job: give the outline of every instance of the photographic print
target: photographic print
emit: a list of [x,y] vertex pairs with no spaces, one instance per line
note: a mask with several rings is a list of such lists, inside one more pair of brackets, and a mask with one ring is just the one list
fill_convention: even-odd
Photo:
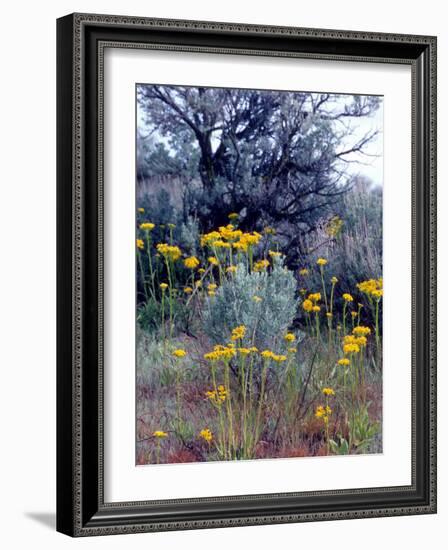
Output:
[[371,454],[382,453],[382,302],[383,97],[315,92],[217,88],[143,83],[136,85],[136,465]]

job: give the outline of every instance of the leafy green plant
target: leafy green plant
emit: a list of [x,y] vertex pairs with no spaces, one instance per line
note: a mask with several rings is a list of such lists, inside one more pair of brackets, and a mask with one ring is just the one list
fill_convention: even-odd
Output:
[[363,452],[367,450],[379,430],[380,426],[379,422],[372,422],[369,415],[368,408],[368,404],[366,405],[362,405],[358,408],[354,410],[351,418],[348,423],[350,432],[351,446],[355,447],[357,451]]
[[337,441],[330,439],[330,449],[332,453],[332,454],[339,455],[345,455],[349,454],[350,447],[348,441],[344,438],[340,436]]

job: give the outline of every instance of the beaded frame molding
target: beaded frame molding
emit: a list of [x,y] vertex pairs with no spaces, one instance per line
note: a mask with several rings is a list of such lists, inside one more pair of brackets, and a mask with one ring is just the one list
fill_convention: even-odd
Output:
[[[57,20],[57,208],[58,252],[57,449],[57,530],[71,536],[83,536],[343,519],[436,513],[436,37],[193,21],[87,14],[72,14]],[[103,57],[105,47],[273,56],[365,62],[408,64],[412,71],[412,233],[412,480],[411,486],[290,493],[154,501],[132,502],[108,503],[104,501],[103,474],[103,88]]]

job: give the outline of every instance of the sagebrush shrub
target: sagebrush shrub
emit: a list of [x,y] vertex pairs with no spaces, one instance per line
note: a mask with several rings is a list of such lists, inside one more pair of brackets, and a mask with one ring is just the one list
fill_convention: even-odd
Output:
[[204,331],[215,343],[222,343],[229,339],[231,329],[242,324],[247,328],[246,334],[248,338],[252,338],[255,345],[261,349],[274,347],[280,341],[292,322],[296,313],[298,301],[295,295],[296,283],[292,272],[282,265],[281,261],[277,260],[273,269],[268,272],[249,272],[244,264],[239,264],[237,271],[232,279],[224,281],[217,291],[215,296],[209,300],[208,308],[204,311]]

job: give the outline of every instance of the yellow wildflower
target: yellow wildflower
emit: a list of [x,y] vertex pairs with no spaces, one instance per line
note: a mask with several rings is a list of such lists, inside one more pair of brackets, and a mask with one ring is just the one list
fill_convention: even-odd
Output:
[[325,423],[328,423],[330,415],[332,414],[332,410],[329,406],[325,406],[319,405],[316,409],[315,414],[316,418],[322,419]]
[[208,296],[213,297],[217,294],[216,293],[214,290],[208,290]]
[[136,209],[138,210],[137,211],[140,213],[144,213],[145,211],[145,209],[141,207]]
[[304,276],[308,275],[309,274],[309,270],[307,268],[303,268],[299,270],[299,275]]
[[168,288],[168,284],[166,283],[162,283],[159,285],[162,290],[163,291],[164,291]]
[[285,341],[290,342],[294,342],[296,340],[296,336],[292,333],[286,333],[284,337]]
[[239,215],[239,214],[235,212],[231,212],[233,213],[228,214],[228,218],[231,220],[233,220],[238,219]]
[[172,354],[174,357],[181,358],[185,357],[187,354],[185,350],[181,349],[177,349],[173,351]]
[[354,353],[359,353],[360,349],[359,345],[354,343],[352,344],[344,344],[343,349],[344,353],[347,355]]
[[263,302],[261,301],[263,300],[260,296],[254,295],[252,299],[257,303]]
[[334,275],[331,279],[331,282],[334,286],[338,281],[338,280]]
[[344,222],[339,216],[335,216],[329,220],[325,228],[326,233],[329,237],[336,238],[339,234],[341,230],[344,223]]
[[248,244],[245,242],[241,241],[237,241],[237,242],[232,243],[233,248],[239,251],[247,252],[248,248]]
[[359,345],[361,347],[363,347],[367,345],[367,340],[365,336],[358,336],[360,337],[356,338],[356,342],[355,343]]
[[196,288],[201,288],[202,286],[202,280],[196,280],[195,283],[194,282]]
[[274,235],[276,234],[276,230],[274,228],[267,226],[263,229],[263,233],[267,235]]
[[199,274],[201,274],[205,273],[206,269],[203,268],[199,268],[198,271]]
[[269,350],[265,350],[261,352],[261,356],[265,359],[273,359],[275,355],[272,351]]
[[220,239],[219,240],[213,241],[211,244],[212,247],[217,248],[229,248],[232,246],[227,242],[224,241]]
[[226,272],[229,273],[235,273],[237,270],[237,266],[231,265],[233,266],[229,266],[226,268]]
[[347,358],[342,358],[338,360],[338,364],[342,366],[349,366],[350,364],[350,360]]
[[334,390],[332,388],[326,387],[322,389],[322,393],[327,396],[334,396],[335,394]]
[[327,312],[326,314],[327,318],[331,319],[333,316],[332,312]]
[[278,355],[274,354],[272,358],[275,362],[282,362],[287,360],[287,357],[284,355]]
[[351,314],[351,315],[353,319],[357,317],[358,313],[356,311],[352,311]]
[[284,255],[282,253],[277,251],[269,250],[268,255],[273,258],[278,258]]
[[136,239],[136,244],[138,249],[144,249],[144,241],[141,239]]
[[312,309],[312,311],[316,313],[320,312],[320,308],[321,310],[320,306],[316,305],[314,305]]
[[160,439],[165,438],[168,436],[168,433],[164,431],[159,430],[155,430],[152,435],[156,438]]
[[208,353],[204,354],[204,359],[212,361],[216,361],[221,359],[225,360],[229,360],[236,355],[235,347],[227,346],[215,345],[213,351]]
[[[234,241],[238,239],[242,236],[243,232],[240,230],[235,230],[234,226],[231,224],[226,225],[228,226],[223,226],[219,227],[219,232],[221,237],[229,241]],[[226,248],[231,247],[229,246],[231,245],[227,244]]]
[[208,290],[213,291],[217,289],[217,284],[213,283],[209,283],[208,286]]
[[193,291],[194,290],[190,287],[188,286],[184,288],[184,293],[187,294],[191,294]]
[[235,341],[236,340],[240,340],[244,338],[246,332],[246,328],[244,325],[240,325],[232,330],[231,340]]
[[268,260],[258,260],[254,265],[253,269],[255,272],[259,272],[265,270],[270,264]]
[[200,431],[199,436],[200,438],[204,439],[208,443],[212,441],[213,437],[213,435],[210,429],[204,429]]
[[318,258],[316,262],[317,265],[322,266],[326,265],[328,261],[324,258]]
[[288,351],[290,353],[297,353],[297,348],[294,347],[288,348],[287,352]]
[[216,390],[210,390],[205,393],[206,397],[214,404],[219,406],[220,404],[224,402],[227,397],[229,392],[226,389],[223,385],[219,385]]
[[221,237],[220,233],[216,231],[213,231],[207,234],[203,235],[202,236],[200,242],[201,246],[203,247],[208,245],[212,242],[220,239]]
[[343,300],[346,302],[353,302],[353,296],[348,293],[344,293],[342,296]]
[[363,293],[370,295],[374,292],[382,289],[382,278],[378,279],[379,280],[373,279],[367,280],[357,284],[357,288]]
[[140,224],[140,229],[144,230],[145,231],[151,231],[155,228],[155,224],[150,222],[145,222]]
[[157,247],[158,252],[162,254],[165,258],[172,259],[170,260],[175,261],[181,257],[181,250],[176,246],[172,246],[165,243],[158,243],[156,249]]
[[199,260],[194,256],[190,256],[185,259],[184,262],[185,267],[189,269],[196,269],[200,264]]
[[213,256],[208,258],[209,263],[215,266],[218,266],[219,264],[219,260],[215,257]]
[[360,325],[353,328],[353,334],[357,336],[366,336],[370,334],[371,334],[371,330],[369,327]]
[[307,312],[311,312],[313,308],[313,302],[309,299],[305,299],[307,300],[304,300],[302,305],[303,309]]
[[376,289],[371,292],[372,297],[373,297],[379,300],[383,295],[383,290],[381,289]]
[[321,300],[321,293],[317,292],[318,293],[313,293],[309,294],[308,299],[312,301],[312,302],[316,302]]

